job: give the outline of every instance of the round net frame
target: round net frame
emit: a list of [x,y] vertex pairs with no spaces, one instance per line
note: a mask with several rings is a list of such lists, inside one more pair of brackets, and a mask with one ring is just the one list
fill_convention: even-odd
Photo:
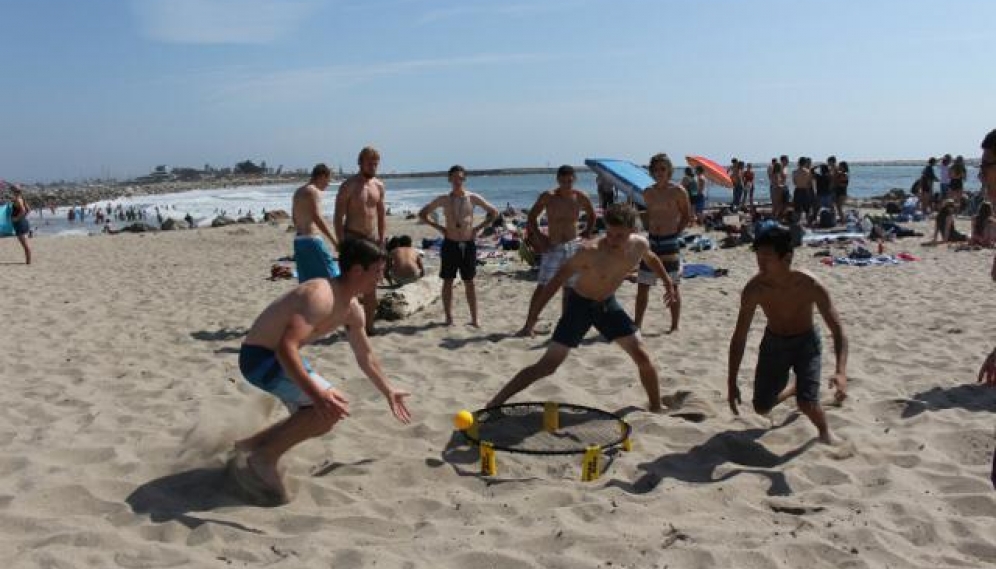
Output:
[[490,443],[495,451],[536,455],[564,455],[585,454],[591,446],[596,445],[604,450],[623,445],[629,438],[632,430],[630,425],[616,414],[603,410],[574,404],[543,402],[526,402],[501,405],[474,411],[474,426],[461,432],[473,444]]

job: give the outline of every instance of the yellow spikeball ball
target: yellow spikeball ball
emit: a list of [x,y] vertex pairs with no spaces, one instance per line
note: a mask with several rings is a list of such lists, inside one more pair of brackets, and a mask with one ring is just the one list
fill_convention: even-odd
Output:
[[458,430],[466,430],[472,427],[475,420],[473,414],[467,410],[461,410],[454,415],[453,420],[454,427]]

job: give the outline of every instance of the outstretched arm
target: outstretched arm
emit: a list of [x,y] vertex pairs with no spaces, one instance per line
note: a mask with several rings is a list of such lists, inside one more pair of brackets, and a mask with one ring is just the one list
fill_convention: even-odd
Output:
[[836,387],[835,399],[839,402],[843,401],[846,397],[847,384],[846,367],[848,356],[848,341],[841,324],[839,316],[834,307],[827,291],[823,286],[816,283],[816,305],[824,321],[831,332],[833,338],[836,363],[834,376],[831,381],[832,385]]
[[389,382],[384,374],[379,362],[374,353],[365,330],[365,320],[364,313],[358,302],[354,300],[351,305],[349,317],[347,319],[347,338],[354,355],[356,362],[372,383],[384,396],[387,400],[394,416],[403,423],[408,423],[412,418],[404,400],[411,393],[395,389]]
[[757,307],[757,301],[749,283],[742,293],[739,313],[734,332],[730,342],[728,361],[727,396],[730,409],[735,415],[739,415],[737,404],[742,403],[739,389],[737,383],[737,379],[745,348],[747,336]]
[[287,374],[312,401],[316,410],[324,417],[335,420],[349,415],[348,408],[348,401],[344,396],[334,389],[323,390],[310,375],[305,367],[300,354],[300,348],[315,331],[315,323],[309,320],[309,315],[295,314],[290,318],[287,326],[275,350],[276,357],[280,365]]

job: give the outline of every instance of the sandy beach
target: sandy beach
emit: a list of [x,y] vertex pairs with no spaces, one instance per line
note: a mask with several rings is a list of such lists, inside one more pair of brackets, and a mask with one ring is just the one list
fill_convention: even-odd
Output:
[[[729,269],[727,277],[690,279],[682,282],[683,312],[680,332],[666,336],[668,317],[655,290],[643,331],[661,374],[663,393],[678,401],[665,415],[648,415],[635,368],[622,351],[592,333],[557,373],[514,400],[551,400],[592,406],[623,414],[634,428],[633,451],[613,454],[600,480],[581,483],[579,460],[498,453],[498,477],[480,477],[476,453],[451,428],[454,411],[480,408],[518,369],[538,359],[548,335],[516,339],[534,283],[521,263],[489,263],[478,276],[482,329],[471,329],[461,286],[454,292],[456,326],[444,327],[439,302],[405,321],[378,323],[373,343],[392,382],[412,391],[413,424],[403,427],[359,369],[340,335],[304,351],[316,368],[350,396],[352,415],[326,436],[292,450],[284,463],[293,501],[281,507],[258,507],[239,500],[225,467],[233,441],[287,414],[283,408],[240,378],[237,351],[246,329],[267,304],[296,283],[268,280],[271,264],[292,252],[287,226],[262,224],[215,229],[32,240],[35,264],[25,267],[15,239],[0,240],[2,302],[0,424],[0,556],[6,568],[227,567],[664,568],[975,568],[996,565],[996,493],[989,478],[994,442],[996,391],[975,386],[977,369],[993,344],[992,252],[921,246],[926,237],[885,244],[888,252],[908,251],[922,260],[884,267],[825,266],[809,247],[797,250],[794,267],[812,270],[830,290],[850,339],[850,399],[827,414],[838,445],[814,444],[815,429],[788,404],[766,417],[730,414],[725,399],[726,355],[743,285],[757,270],[747,247],[686,253],[686,261]],[[748,400],[764,319],[759,312],[754,321],[739,382]],[[428,236],[431,230],[392,216],[389,232]],[[544,312],[538,329],[550,331],[560,309],[556,300]],[[832,341],[823,328],[824,377],[833,367]],[[619,298],[631,312],[637,287],[624,282]]]

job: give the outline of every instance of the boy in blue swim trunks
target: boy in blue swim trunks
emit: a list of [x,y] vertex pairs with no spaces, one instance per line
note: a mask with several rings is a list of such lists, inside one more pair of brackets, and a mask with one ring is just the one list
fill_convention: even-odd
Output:
[[329,185],[331,180],[331,170],[324,164],[318,164],[313,169],[309,183],[295,191],[292,204],[292,216],[296,231],[294,243],[294,255],[299,282],[304,282],[314,278],[334,278],[339,276],[339,268],[334,259],[331,252],[322,235],[336,248],[338,244],[322,214],[321,195]]
[[[738,406],[741,402],[737,379],[749,329],[758,305],[767,317],[767,325],[760,347],[756,372],[753,405],[756,412],[766,415],[774,406],[794,395],[799,408],[818,429],[820,441],[828,444],[832,442],[825,415],[819,400],[821,364],[821,343],[813,321],[813,307],[819,311],[833,337],[836,367],[829,384],[836,389],[835,399],[839,405],[846,397],[846,369],[848,345],[840,320],[827,291],[811,274],[791,269],[793,250],[791,232],[779,225],[764,230],[755,238],[754,246],[759,272],[747,284],[743,290],[739,315],[730,344],[728,375],[728,401],[732,412],[739,415]],[[789,385],[789,369],[795,370],[796,380],[794,385]]]
[[356,297],[372,290],[381,278],[386,256],[378,245],[368,240],[348,239],[341,244],[340,255],[342,275],[334,279],[313,279],[299,285],[266,308],[253,324],[240,349],[239,364],[242,374],[253,385],[279,398],[291,412],[291,417],[235,444],[237,450],[249,455],[245,457],[246,469],[281,500],[286,500],[286,494],[276,466],[284,453],[299,443],[326,433],[340,420],[349,415],[348,399],[319,374],[299,355],[302,347],[342,326],[346,327],[348,341],[359,366],[386,399],[394,416],[403,423],[409,423],[411,415],[404,401],[410,393],[393,388],[383,372],[365,332],[365,314]]
[[642,259],[663,280],[666,288],[665,304],[672,302],[674,287],[659,259],[652,252],[646,238],[635,234],[636,212],[628,204],[612,204],[605,213],[606,235],[571,257],[541,289],[537,303],[531,306],[526,325],[532,327],[543,308],[570,278],[576,277],[573,286],[565,292],[565,306],[546,352],[538,362],[521,370],[488,402],[487,407],[500,405],[538,380],[554,373],[566,358],[572,348],[577,348],[592,325],[608,340],[616,342],[632,359],[637,366],[641,382],[647,393],[650,411],[659,412],[661,408],[657,371],[635,325],[615,298],[615,291]]

